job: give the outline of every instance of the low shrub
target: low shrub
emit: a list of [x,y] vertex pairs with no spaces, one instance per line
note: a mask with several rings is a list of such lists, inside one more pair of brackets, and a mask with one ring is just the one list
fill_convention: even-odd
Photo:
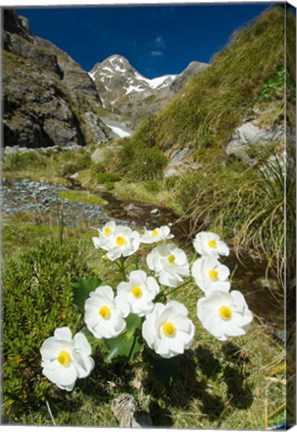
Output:
[[[45,339],[52,335],[58,323],[62,326],[69,326],[74,332],[78,330],[81,317],[78,311],[73,308],[73,284],[76,279],[86,273],[87,269],[82,248],[77,244],[71,243],[60,245],[53,241],[47,241],[41,243],[20,256],[19,260],[12,260],[7,262],[3,275],[4,286],[3,295],[3,321],[4,413],[5,421],[15,421],[16,413],[23,413],[32,406],[36,407],[39,403],[43,403],[50,386],[41,373],[39,349]],[[9,417],[13,406],[13,419]]]

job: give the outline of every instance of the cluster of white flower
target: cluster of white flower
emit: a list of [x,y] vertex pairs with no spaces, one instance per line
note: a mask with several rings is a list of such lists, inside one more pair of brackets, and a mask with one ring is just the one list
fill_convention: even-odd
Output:
[[[151,230],[145,229],[143,236],[127,227],[111,221],[98,230],[99,236],[92,239],[95,247],[103,249],[110,260],[123,259],[137,252],[141,243],[148,244],[159,243],[146,257],[148,268],[154,272],[154,277],[139,269],[130,272],[127,278],[116,286],[116,294],[110,285],[101,285],[91,292],[84,306],[85,311],[84,320],[89,331],[98,339],[106,339],[115,338],[126,330],[126,318],[131,313],[143,318],[142,335],[148,346],[163,358],[170,358],[182,353],[191,346],[195,330],[193,322],[189,319],[187,307],[176,301],[170,301],[165,304],[154,301],[160,292],[159,284],[176,289],[184,280],[183,278],[191,275],[206,296],[197,301],[197,316],[205,329],[218,339],[223,341],[232,336],[244,335],[253,317],[242,294],[237,291],[230,292],[229,269],[218,261],[219,255],[229,255],[229,249],[219,236],[210,232],[202,232],[197,234],[193,243],[195,250],[201,255],[190,268],[185,252],[172,243],[166,242],[174,237],[167,225]],[[70,328],[65,327],[55,330],[54,336],[46,340],[41,347],[43,373],[53,382],[63,389],[72,390],[76,379],[86,377],[94,367],[94,363],[90,356],[91,348],[85,336],[80,332],[72,339]]]

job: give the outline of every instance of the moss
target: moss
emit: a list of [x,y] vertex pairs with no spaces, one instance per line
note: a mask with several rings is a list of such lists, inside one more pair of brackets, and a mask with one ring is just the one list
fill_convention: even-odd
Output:
[[104,200],[98,196],[90,193],[91,192],[79,191],[61,191],[57,193],[58,198],[62,199],[66,199],[69,200],[86,204],[106,205],[107,204],[105,200]]

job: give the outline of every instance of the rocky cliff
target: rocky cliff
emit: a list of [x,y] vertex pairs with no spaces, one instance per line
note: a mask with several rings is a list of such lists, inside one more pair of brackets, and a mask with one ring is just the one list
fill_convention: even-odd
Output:
[[101,120],[102,105],[93,81],[81,67],[65,53],[49,42],[33,36],[27,20],[17,16],[16,11],[6,9],[4,13],[3,48],[3,88],[4,116],[3,120],[4,132],[4,146],[36,147],[44,147],[56,145],[63,147],[93,143],[104,142],[114,136],[113,132]]

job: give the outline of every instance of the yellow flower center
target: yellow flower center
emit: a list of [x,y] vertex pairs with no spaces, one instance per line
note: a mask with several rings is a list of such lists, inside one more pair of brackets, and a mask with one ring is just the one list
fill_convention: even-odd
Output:
[[165,322],[162,326],[163,334],[164,332],[165,336],[169,337],[173,336],[176,332],[176,330],[174,324],[170,322]]
[[111,313],[111,312],[108,306],[104,305],[105,306],[101,306],[101,308],[99,310],[99,316],[100,314],[102,318],[107,319],[110,317]]
[[208,241],[208,246],[211,248],[215,248],[217,247],[217,243],[216,240],[212,239]]
[[140,286],[134,286],[131,291],[132,295],[136,298],[140,298],[142,296],[143,292]]
[[156,229],[155,228],[152,232],[152,235],[155,236],[159,236],[160,235],[158,230]]
[[226,306],[221,306],[220,310],[219,311],[220,316],[225,320],[229,320],[232,316],[232,311],[230,307]]
[[58,360],[62,366],[68,366],[71,360],[71,356],[69,352],[67,351],[62,350],[59,354],[57,360],[58,358]]
[[215,270],[209,270],[209,276],[212,281],[216,281],[218,278],[218,272]]
[[112,233],[112,229],[108,227],[105,228],[103,233],[104,237],[108,237],[109,234]]
[[172,255],[167,256],[169,257],[167,258],[169,263],[173,265],[175,262],[175,256],[171,254]]
[[124,237],[120,236],[118,237],[117,237],[116,241],[116,245],[120,247],[125,245],[126,241],[126,239]]

